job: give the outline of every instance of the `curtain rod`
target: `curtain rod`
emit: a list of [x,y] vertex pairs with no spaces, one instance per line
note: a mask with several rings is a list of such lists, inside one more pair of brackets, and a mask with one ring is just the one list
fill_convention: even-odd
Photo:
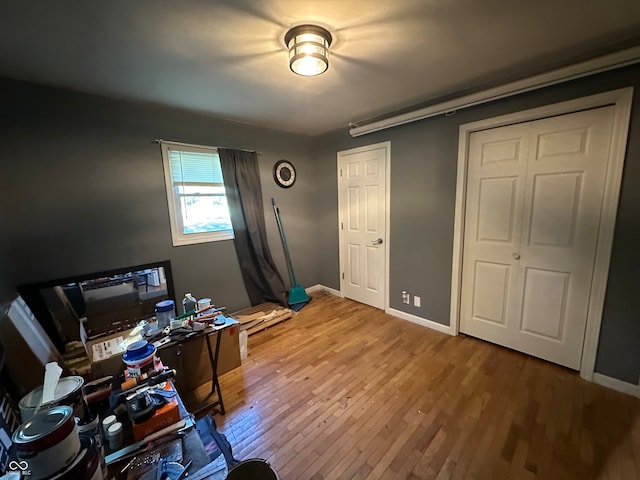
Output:
[[230,147],[216,146],[202,145],[187,143],[172,141],[160,139],[156,139],[154,143],[163,143],[180,146],[200,148],[218,148],[233,149],[248,152],[254,152],[258,155],[262,155],[263,153],[255,150],[245,149]]

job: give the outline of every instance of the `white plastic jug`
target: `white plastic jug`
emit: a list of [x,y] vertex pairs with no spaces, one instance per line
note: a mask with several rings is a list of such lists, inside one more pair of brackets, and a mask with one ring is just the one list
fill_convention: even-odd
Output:
[[192,311],[195,311],[197,307],[197,301],[195,297],[193,297],[191,293],[186,293],[184,299],[182,300],[183,314],[185,314]]

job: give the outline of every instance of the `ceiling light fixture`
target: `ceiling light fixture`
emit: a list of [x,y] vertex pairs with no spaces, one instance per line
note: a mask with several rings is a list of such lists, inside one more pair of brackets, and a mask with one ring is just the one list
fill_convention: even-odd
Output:
[[304,76],[315,76],[321,74],[327,70],[329,65],[328,56],[328,50],[332,40],[330,32],[319,26],[307,24],[294,27],[287,32],[285,36],[285,43],[289,51],[289,65],[291,70],[295,73]]

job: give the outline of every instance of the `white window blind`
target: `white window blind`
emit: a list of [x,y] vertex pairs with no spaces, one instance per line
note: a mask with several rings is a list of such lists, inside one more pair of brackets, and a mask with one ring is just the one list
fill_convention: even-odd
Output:
[[229,239],[233,239],[233,234],[220,162],[216,147],[203,147],[161,142],[173,245],[183,245]]
[[192,152],[169,149],[169,155],[172,183],[175,185],[202,185],[206,184],[223,185],[223,180],[219,157],[217,153],[210,153]]

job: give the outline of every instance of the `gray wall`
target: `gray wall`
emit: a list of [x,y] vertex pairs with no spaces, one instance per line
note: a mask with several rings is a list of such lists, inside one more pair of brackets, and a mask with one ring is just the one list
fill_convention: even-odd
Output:
[[[449,325],[452,249],[459,126],[465,123],[623,87],[635,86],[636,90],[607,292],[596,367],[596,371],[637,385],[640,375],[640,316],[637,304],[637,277],[640,267],[640,191],[637,187],[640,177],[640,66],[634,66],[461,111],[452,116],[434,118],[352,139],[345,128],[314,138],[314,153],[318,167],[318,195],[315,206],[319,224],[318,237],[321,256],[334,261],[326,261],[318,266],[319,282],[333,288],[339,289],[336,152],[342,150],[391,140],[390,307],[446,325]],[[421,308],[401,304],[402,289],[422,297]]]
[[[217,305],[225,305],[232,311],[249,306],[249,301],[243,285],[233,244],[231,240],[188,246],[172,247],[160,148],[153,140],[158,138],[205,145],[238,147],[258,150],[269,242],[283,277],[287,279],[284,257],[270,201],[275,196],[282,214],[299,281],[306,285],[317,283],[316,263],[308,254],[315,246],[314,237],[308,234],[313,225],[314,173],[309,138],[214,119],[174,109],[115,100],[4,80],[0,82],[0,135],[2,150],[0,165],[0,303],[11,298],[18,284],[57,278],[167,259],[171,260],[177,297],[190,290],[197,296],[210,296]],[[272,180],[272,165],[280,158],[287,158],[296,165],[299,177],[294,187],[286,190],[277,187]]]
[[[346,128],[310,139],[211,118],[172,109],[115,100],[0,80],[0,137],[3,145],[0,173],[0,300],[10,298],[18,284],[164,259],[172,260],[177,295],[189,290],[198,296],[206,295],[233,310],[249,305],[231,241],[172,248],[159,147],[152,140],[158,138],[218,146],[250,148],[263,152],[260,161],[269,243],[283,275],[287,276],[283,255],[269,201],[274,196],[281,210],[299,282],[306,286],[318,283],[339,289],[336,151],[391,140],[391,234],[390,307],[448,325],[458,134],[459,124],[631,85],[640,90],[640,67],[631,67],[463,111],[451,117],[434,118],[354,139],[350,138]],[[640,178],[640,107],[636,91],[596,371],[636,384],[640,375],[640,323],[635,300],[640,259],[636,246],[640,239],[640,193],[635,186]],[[281,157],[293,161],[298,170],[297,184],[286,191],[275,186],[270,176],[273,163]],[[422,297],[422,307],[405,306],[399,301],[402,289]]]

